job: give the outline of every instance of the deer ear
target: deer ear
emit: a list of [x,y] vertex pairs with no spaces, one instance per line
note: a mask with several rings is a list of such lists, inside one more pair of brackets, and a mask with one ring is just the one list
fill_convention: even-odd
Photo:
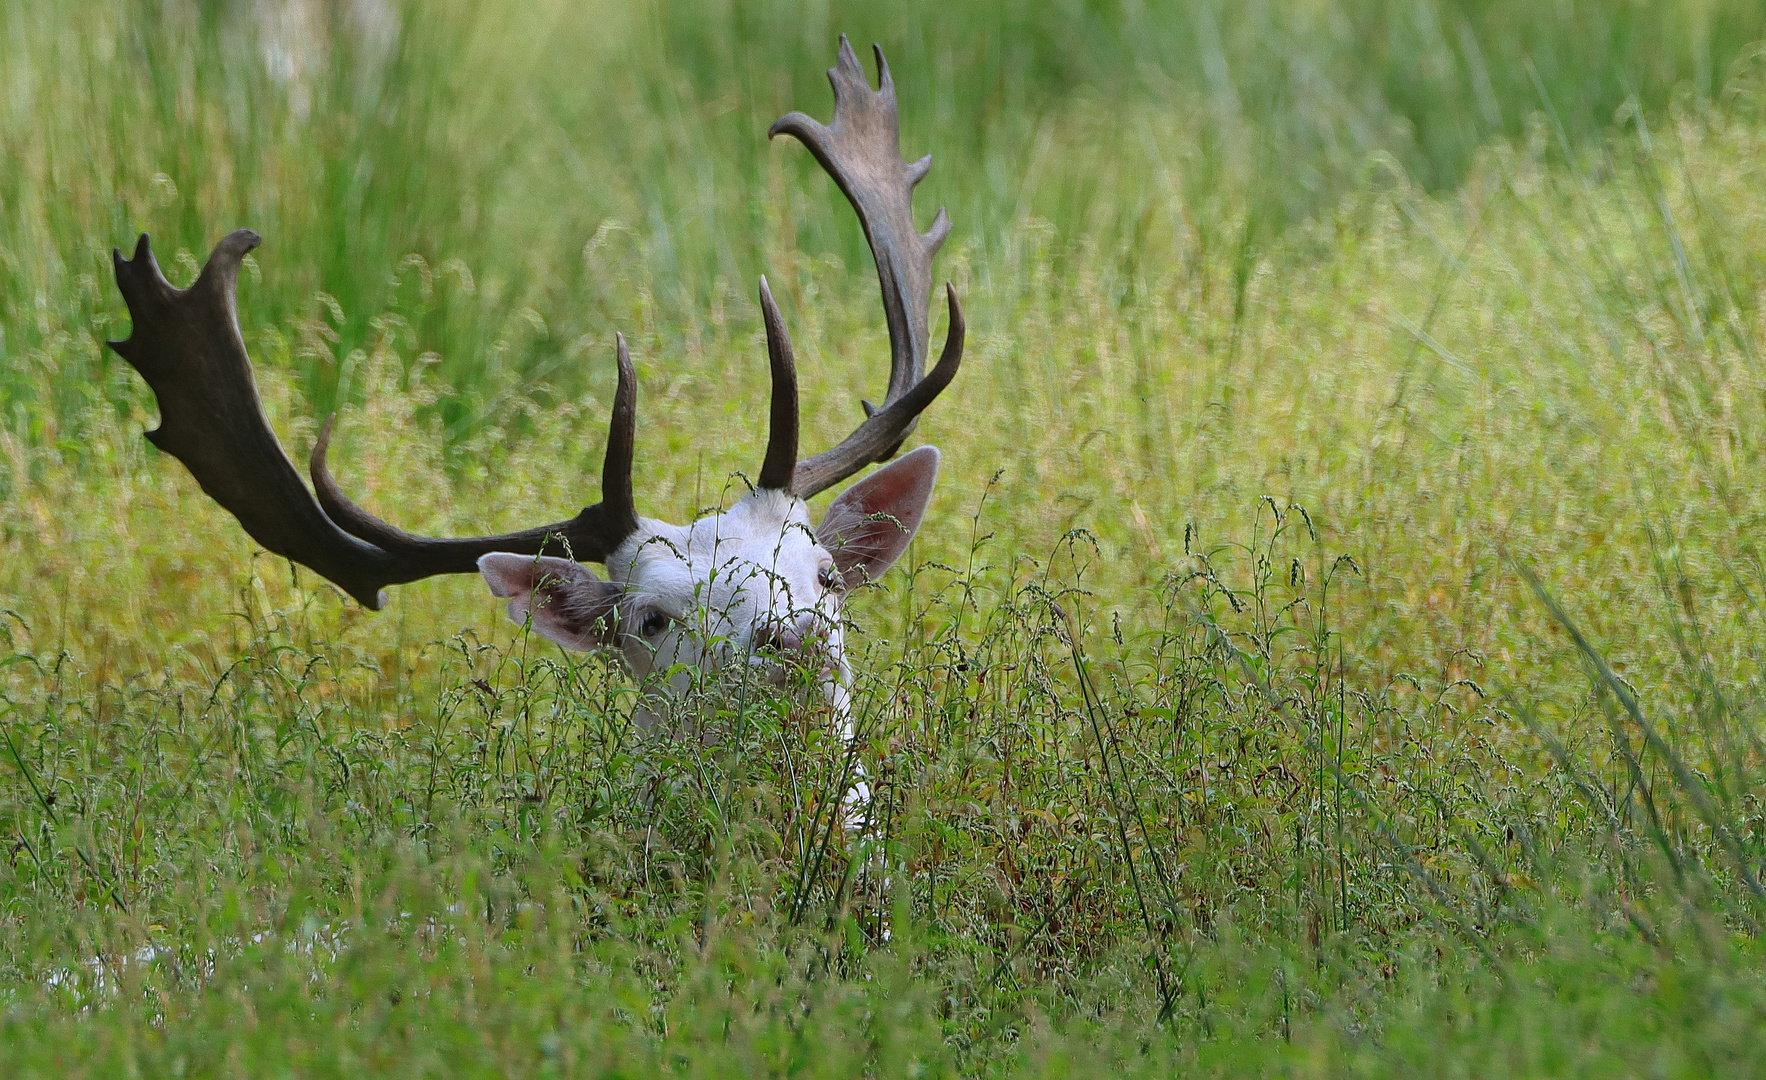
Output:
[[816,532],[818,542],[830,551],[849,588],[878,579],[899,558],[923,520],[937,475],[941,455],[935,447],[925,446],[912,451],[843,491],[830,505]]
[[478,566],[493,595],[510,599],[509,614],[514,621],[525,624],[531,615],[532,627],[543,636],[567,648],[585,651],[613,642],[616,632],[617,602],[623,590],[619,586],[598,579],[582,565],[567,559],[505,553],[489,553],[478,559]]

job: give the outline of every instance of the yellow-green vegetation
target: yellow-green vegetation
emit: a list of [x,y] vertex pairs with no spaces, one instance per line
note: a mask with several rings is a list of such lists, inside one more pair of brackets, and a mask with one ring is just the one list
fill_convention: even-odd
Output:
[[[1595,5],[1354,0],[1290,5],[606,4],[68,2],[0,7],[0,1068],[7,1076],[408,1075],[1751,1075],[1766,1014],[1760,531],[1766,523],[1766,59],[1766,11],[1739,1]],[[333,466],[368,506],[412,530],[463,535],[558,519],[595,496],[616,330],[631,340],[640,375],[640,508],[675,521],[738,496],[763,447],[766,370],[754,279],[768,274],[798,345],[808,448],[840,438],[882,384],[887,348],[871,265],[852,214],[801,146],[763,133],[788,108],[828,115],[827,67],[839,32],[884,43],[901,93],[905,153],[935,153],[921,220],[944,203],[958,226],[940,261],[970,313],[965,369],[918,429],[946,452],[938,496],[904,566],[855,602],[860,744],[849,754],[817,711],[766,687],[725,687],[687,703],[696,739],[634,732],[631,683],[609,659],[563,653],[508,621],[477,578],[400,586],[377,614],[260,550],[140,433],[155,423],[152,395],[102,340],[128,333],[108,254],[148,230],[172,280],[186,284],[216,238],[245,225],[266,237],[241,283],[241,320],[274,425],[297,454],[337,408]],[[862,837],[838,827],[854,753],[877,789]]]

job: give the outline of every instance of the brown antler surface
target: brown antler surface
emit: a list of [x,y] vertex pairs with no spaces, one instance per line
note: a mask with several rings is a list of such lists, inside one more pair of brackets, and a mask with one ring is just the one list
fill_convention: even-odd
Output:
[[769,442],[757,484],[759,488],[793,493],[799,430],[799,408],[796,375],[792,346],[766,279],[763,275],[760,280],[759,291],[768,346],[772,385],[769,422]]
[[[856,209],[876,261],[891,344],[891,376],[882,409],[864,402],[867,420],[839,446],[796,465],[795,493],[806,498],[855,473],[865,465],[891,457],[916,424],[918,414],[954,376],[962,351],[962,318],[953,289],[948,291],[952,324],[939,365],[943,380],[921,378],[929,348],[929,310],[932,260],[952,228],[942,207],[927,233],[917,232],[912,216],[912,190],[930,171],[930,155],[910,164],[900,157],[898,112],[893,82],[880,46],[874,46],[880,88],[873,91],[847,38],[843,34],[836,66],[827,72],[835,94],[834,118],[826,126],[802,112],[791,112],[771,125],[769,137],[787,133],[803,141]],[[936,387],[923,397],[915,392],[930,383]],[[897,408],[912,399],[918,408]]]
[[631,476],[635,443],[636,388],[634,374],[623,335],[616,335],[618,380],[603,465],[603,500],[582,510],[575,518],[513,533],[475,538],[432,538],[406,532],[369,513],[346,496],[328,471],[326,460],[334,416],[326,420],[308,462],[319,503],[330,519],[350,534],[396,556],[411,575],[405,581],[443,574],[476,572],[478,557],[491,552],[538,554],[545,550],[566,553],[578,561],[604,561],[638,526]]
[[629,482],[636,385],[621,341],[619,383],[603,481],[605,499],[569,521],[503,536],[438,540],[406,534],[368,514],[342,496],[323,468],[329,421],[315,451],[315,475],[324,505],[308,491],[278,442],[264,414],[235,314],[236,282],[243,257],[261,242],[254,232],[239,229],[219,242],[195,284],[180,291],[163,278],[144,233],[131,260],[113,251],[116,277],[134,323],[129,339],[108,344],[143,375],[158,400],[162,423],[146,436],[157,447],[181,460],[207,494],[237,518],[250,536],[267,549],[311,568],[373,610],[383,605],[382,588],[442,573],[474,572],[478,556],[495,550],[534,555],[547,546],[589,561],[603,560],[637,526]]

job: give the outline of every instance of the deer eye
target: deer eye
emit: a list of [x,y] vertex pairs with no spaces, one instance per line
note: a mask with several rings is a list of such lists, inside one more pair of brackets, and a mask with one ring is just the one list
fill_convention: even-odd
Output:
[[818,582],[825,591],[835,591],[841,588],[844,583],[841,575],[836,566],[831,564],[822,568],[818,576]]
[[639,627],[640,634],[644,637],[651,638],[659,636],[669,627],[673,620],[665,611],[650,611],[643,619]]

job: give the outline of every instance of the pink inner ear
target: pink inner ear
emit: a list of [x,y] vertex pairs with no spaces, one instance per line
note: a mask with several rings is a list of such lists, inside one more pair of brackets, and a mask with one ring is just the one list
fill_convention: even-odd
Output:
[[900,557],[923,520],[936,479],[940,458],[936,447],[919,447],[842,492],[832,503],[817,530],[818,541],[831,552],[849,586],[878,579]]
[[566,559],[491,552],[478,559],[479,568],[493,595],[510,599],[509,614],[514,621],[525,624],[531,616],[533,628],[543,636],[568,648],[586,651],[612,642],[621,587],[598,579],[582,565]]

